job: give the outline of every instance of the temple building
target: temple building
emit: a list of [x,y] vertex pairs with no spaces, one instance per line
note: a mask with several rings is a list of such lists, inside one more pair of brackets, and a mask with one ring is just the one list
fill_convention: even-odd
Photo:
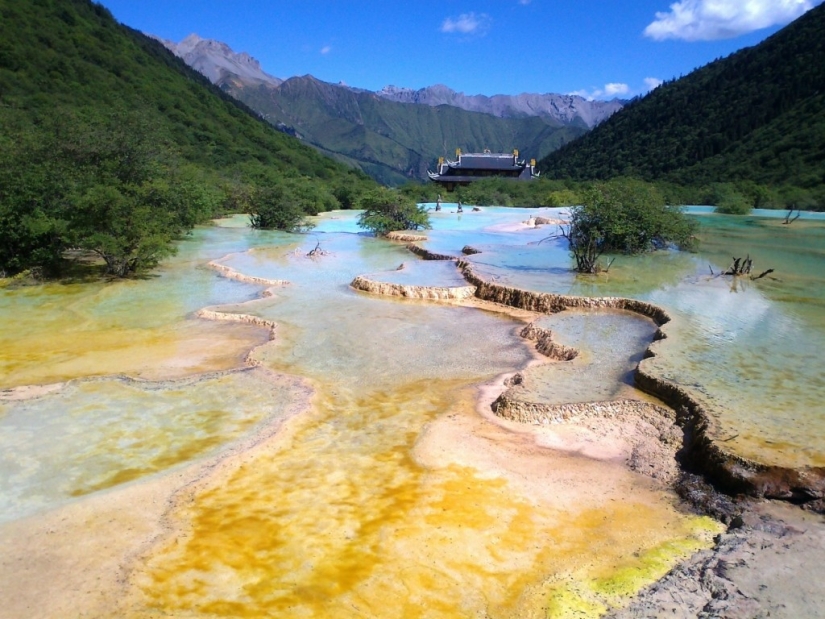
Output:
[[441,185],[448,191],[452,191],[456,186],[467,185],[474,181],[490,177],[501,177],[522,180],[531,180],[539,176],[539,172],[535,169],[536,163],[534,158],[528,166],[524,160],[518,160],[518,149],[510,153],[491,153],[488,149],[481,153],[474,153],[462,154],[461,149],[456,149],[456,161],[445,160],[443,156],[439,159],[436,172],[427,171],[432,181]]

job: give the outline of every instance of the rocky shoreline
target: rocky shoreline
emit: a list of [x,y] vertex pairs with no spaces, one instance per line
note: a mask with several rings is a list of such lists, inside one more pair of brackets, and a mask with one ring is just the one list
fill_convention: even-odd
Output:
[[710,618],[745,619],[783,618],[796,619],[822,617],[825,606],[825,592],[821,585],[822,558],[825,554],[825,523],[820,516],[808,514],[786,503],[759,501],[737,506],[741,511],[730,519],[728,530],[715,538],[715,545],[712,549],[699,551],[689,559],[674,567],[665,577],[641,591],[627,607],[607,613],[606,619],[632,619],[662,617],[678,619]]

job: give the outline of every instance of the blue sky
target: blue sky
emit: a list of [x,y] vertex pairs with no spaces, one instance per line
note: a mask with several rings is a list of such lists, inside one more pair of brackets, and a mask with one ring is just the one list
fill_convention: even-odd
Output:
[[438,2],[412,0],[245,0],[240,2],[221,0],[101,0],[120,22],[142,31],[178,42],[191,33],[225,42],[237,52],[245,51],[260,61],[264,70],[280,78],[310,74],[320,79],[373,90],[391,84],[415,89],[440,83],[467,94],[577,93],[596,98],[628,97],[645,92],[658,81],[678,77],[714,59],[756,44],[822,0],[634,0],[630,3],[605,0],[442,0]]

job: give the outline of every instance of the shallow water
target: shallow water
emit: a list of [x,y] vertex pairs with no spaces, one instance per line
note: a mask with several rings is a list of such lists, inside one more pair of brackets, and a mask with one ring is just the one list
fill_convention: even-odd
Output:
[[[227,259],[224,264],[252,276],[291,281],[271,298],[226,309],[278,321],[281,337],[255,354],[266,367],[310,378],[317,391],[313,412],[297,419],[285,440],[246,461],[243,468],[199,492],[192,506],[180,509],[186,540],[173,537],[155,553],[135,579],[142,594],[137,607],[202,616],[405,616],[460,617],[485,613],[491,616],[542,616],[544,607],[604,609],[686,553],[706,543],[707,524],[674,512],[669,500],[638,489],[618,504],[605,497],[570,508],[517,489],[505,472],[462,465],[424,467],[412,456],[425,428],[440,417],[472,412],[473,395],[462,395],[470,386],[524,365],[532,356],[513,334],[519,325],[507,318],[467,308],[375,297],[351,291],[346,284],[355,276],[411,256],[403,247],[345,232],[317,233],[327,255],[312,260],[305,255],[317,242],[314,237],[288,252],[265,249]],[[629,580],[615,584],[618,564]],[[637,501],[646,503],[645,518],[639,518]],[[585,551],[590,558],[585,567],[580,560]]]
[[425,261],[417,260],[407,261],[394,270],[368,274],[369,279],[373,281],[403,285],[409,285],[435,287],[453,287],[466,286],[467,282],[457,268],[456,263],[452,261]]
[[177,465],[208,454],[246,434],[261,421],[271,422],[290,407],[294,389],[291,383],[276,383],[260,372],[246,371],[207,379],[158,384],[119,380],[101,380],[73,383],[58,392],[35,399],[0,403],[0,521],[18,518],[81,496],[168,470]]
[[[7,325],[19,316],[20,333],[2,332],[3,387],[121,373],[153,379],[176,378],[241,365],[248,350],[264,367],[256,372],[143,384],[111,379],[79,380],[41,398],[1,403],[0,422],[6,455],[0,462],[6,518],[16,518],[94,493],[109,492],[218,453],[278,419],[300,392],[284,375],[299,377],[314,387],[313,403],[284,429],[180,498],[166,515],[173,528],[134,564],[125,616],[163,614],[194,616],[595,616],[666,572],[675,561],[710,543],[713,524],[677,512],[673,497],[619,466],[568,454],[558,461],[525,434],[510,433],[480,419],[475,409],[478,385],[523,367],[534,355],[516,334],[523,325],[508,316],[460,306],[373,296],[353,291],[348,284],[357,275],[380,273],[413,284],[453,281],[454,264],[420,262],[403,246],[358,234],[354,212],[323,215],[313,233],[302,237],[250,231],[241,216],[198,231],[154,279],[104,285],[0,291],[0,316]],[[766,387],[702,387],[721,373],[708,365],[734,356],[727,336],[754,349],[760,329],[788,321],[782,337],[803,338],[791,326],[817,324],[810,300],[783,305],[784,282],[759,282],[733,294],[721,280],[704,281],[714,241],[698,256],[664,253],[616,263],[609,277],[591,281],[570,275],[568,254],[548,227],[526,230],[515,225],[540,211],[487,208],[478,213],[439,213],[424,245],[457,256],[468,243],[485,251],[473,257],[479,271],[507,284],[579,294],[623,294],[656,301],[679,317],[673,355],[661,356],[662,370],[707,390],[729,423],[756,424],[732,416],[742,401]],[[619,313],[563,314],[541,318],[562,343],[582,348],[573,383],[554,377],[541,397],[569,401],[630,395],[629,375],[654,327],[649,321]],[[196,309],[221,304],[219,311],[258,316],[278,323],[274,342],[258,327],[193,319]],[[261,288],[221,277],[204,265],[214,259],[245,275],[291,282],[258,299]],[[733,225],[745,245],[754,244],[749,227]],[[814,254],[820,238],[814,229],[806,255]],[[811,270],[797,272],[817,283],[815,257]],[[319,243],[325,254],[311,259],[306,254]],[[454,429],[462,422],[475,425],[464,434]],[[735,241],[718,240],[720,254]],[[795,437],[816,453],[816,442]],[[768,445],[762,433],[754,444]]]
[[572,361],[543,364],[531,369],[518,397],[524,401],[557,404],[600,401],[627,398],[638,398],[642,395],[633,387],[633,374],[647,347],[652,340],[657,328],[651,320],[627,312],[613,311],[589,311],[585,312],[564,312],[535,320],[535,325],[552,330],[554,341],[579,350],[578,356]]
[[[801,219],[788,226],[776,218],[704,215],[700,217],[702,245],[698,253],[659,252],[639,257],[619,256],[606,276],[593,277],[571,274],[565,245],[560,240],[525,246],[501,244],[471,258],[480,273],[503,284],[540,291],[593,296],[627,296],[652,302],[666,309],[677,320],[667,328],[672,339],[662,345],[663,354],[654,362],[658,373],[688,389],[706,403],[717,422],[716,434],[735,452],[766,463],[786,466],[825,465],[825,381],[818,362],[825,347],[825,221]],[[771,267],[776,272],[758,281],[711,276],[711,269],[717,275],[731,264],[733,256],[742,257],[753,256],[756,274]]]
[[191,319],[191,313],[205,306],[254,298],[260,292],[258,287],[217,277],[204,264],[229,252],[244,251],[259,244],[274,245],[289,243],[287,235],[215,228],[201,228],[180,244],[179,254],[147,279],[87,284],[52,284],[0,291],[0,388],[37,383],[51,383],[84,376],[97,376],[121,373],[148,378],[179,376],[237,366],[244,353],[263,338],[260,330],[244,325],[215,325]]

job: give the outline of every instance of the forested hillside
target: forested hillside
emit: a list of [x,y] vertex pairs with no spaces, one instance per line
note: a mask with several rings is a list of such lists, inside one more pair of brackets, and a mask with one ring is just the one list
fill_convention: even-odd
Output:
[[282,123],[294,130],[307,142],[361,169],[385,184],[396,185],[412,179],[425,181],[427,169],[432,167],[439,156],[453,156],[455,149],[460,147],[465,152],[479,152],[486,148],[507,153],[516,147],[524,157],[538,159],[587,131],[583,123],[568,125],[554,119],[537,117],[503,118],[444,105],[435,107],[390,101],[371,92],[353,90],[306,76],[288,79],[277,87],[226,82],[224,88],[274,124]]
[[364,175],[330,159],[273,128],[245,106],[220,91],[156,41],[117,23],[103,6],[84,0],[0,0],[0,272],[13,273],[31,267],[57,268],[68,248],[93,251],[104,259],[111,273],[124,274],[150,266],[170,250],[170,242],[194,224],[224,209],[244,208],[261,193],[278,184],[285,199],[310,212],[351,204],[352,197],[373,182]]
[[805,206],[825,205],[825,7],[821,4],[760,44],[715,61],[677,80],[664,84],[643,98],[636,100],[589,133],[546,157],[539,166],[549,177],[585,180],[627,176],[666,181],[695,187],[715,183],[733,183],[739,187],[761,185],[754,192],[767,189],[801,200]]

